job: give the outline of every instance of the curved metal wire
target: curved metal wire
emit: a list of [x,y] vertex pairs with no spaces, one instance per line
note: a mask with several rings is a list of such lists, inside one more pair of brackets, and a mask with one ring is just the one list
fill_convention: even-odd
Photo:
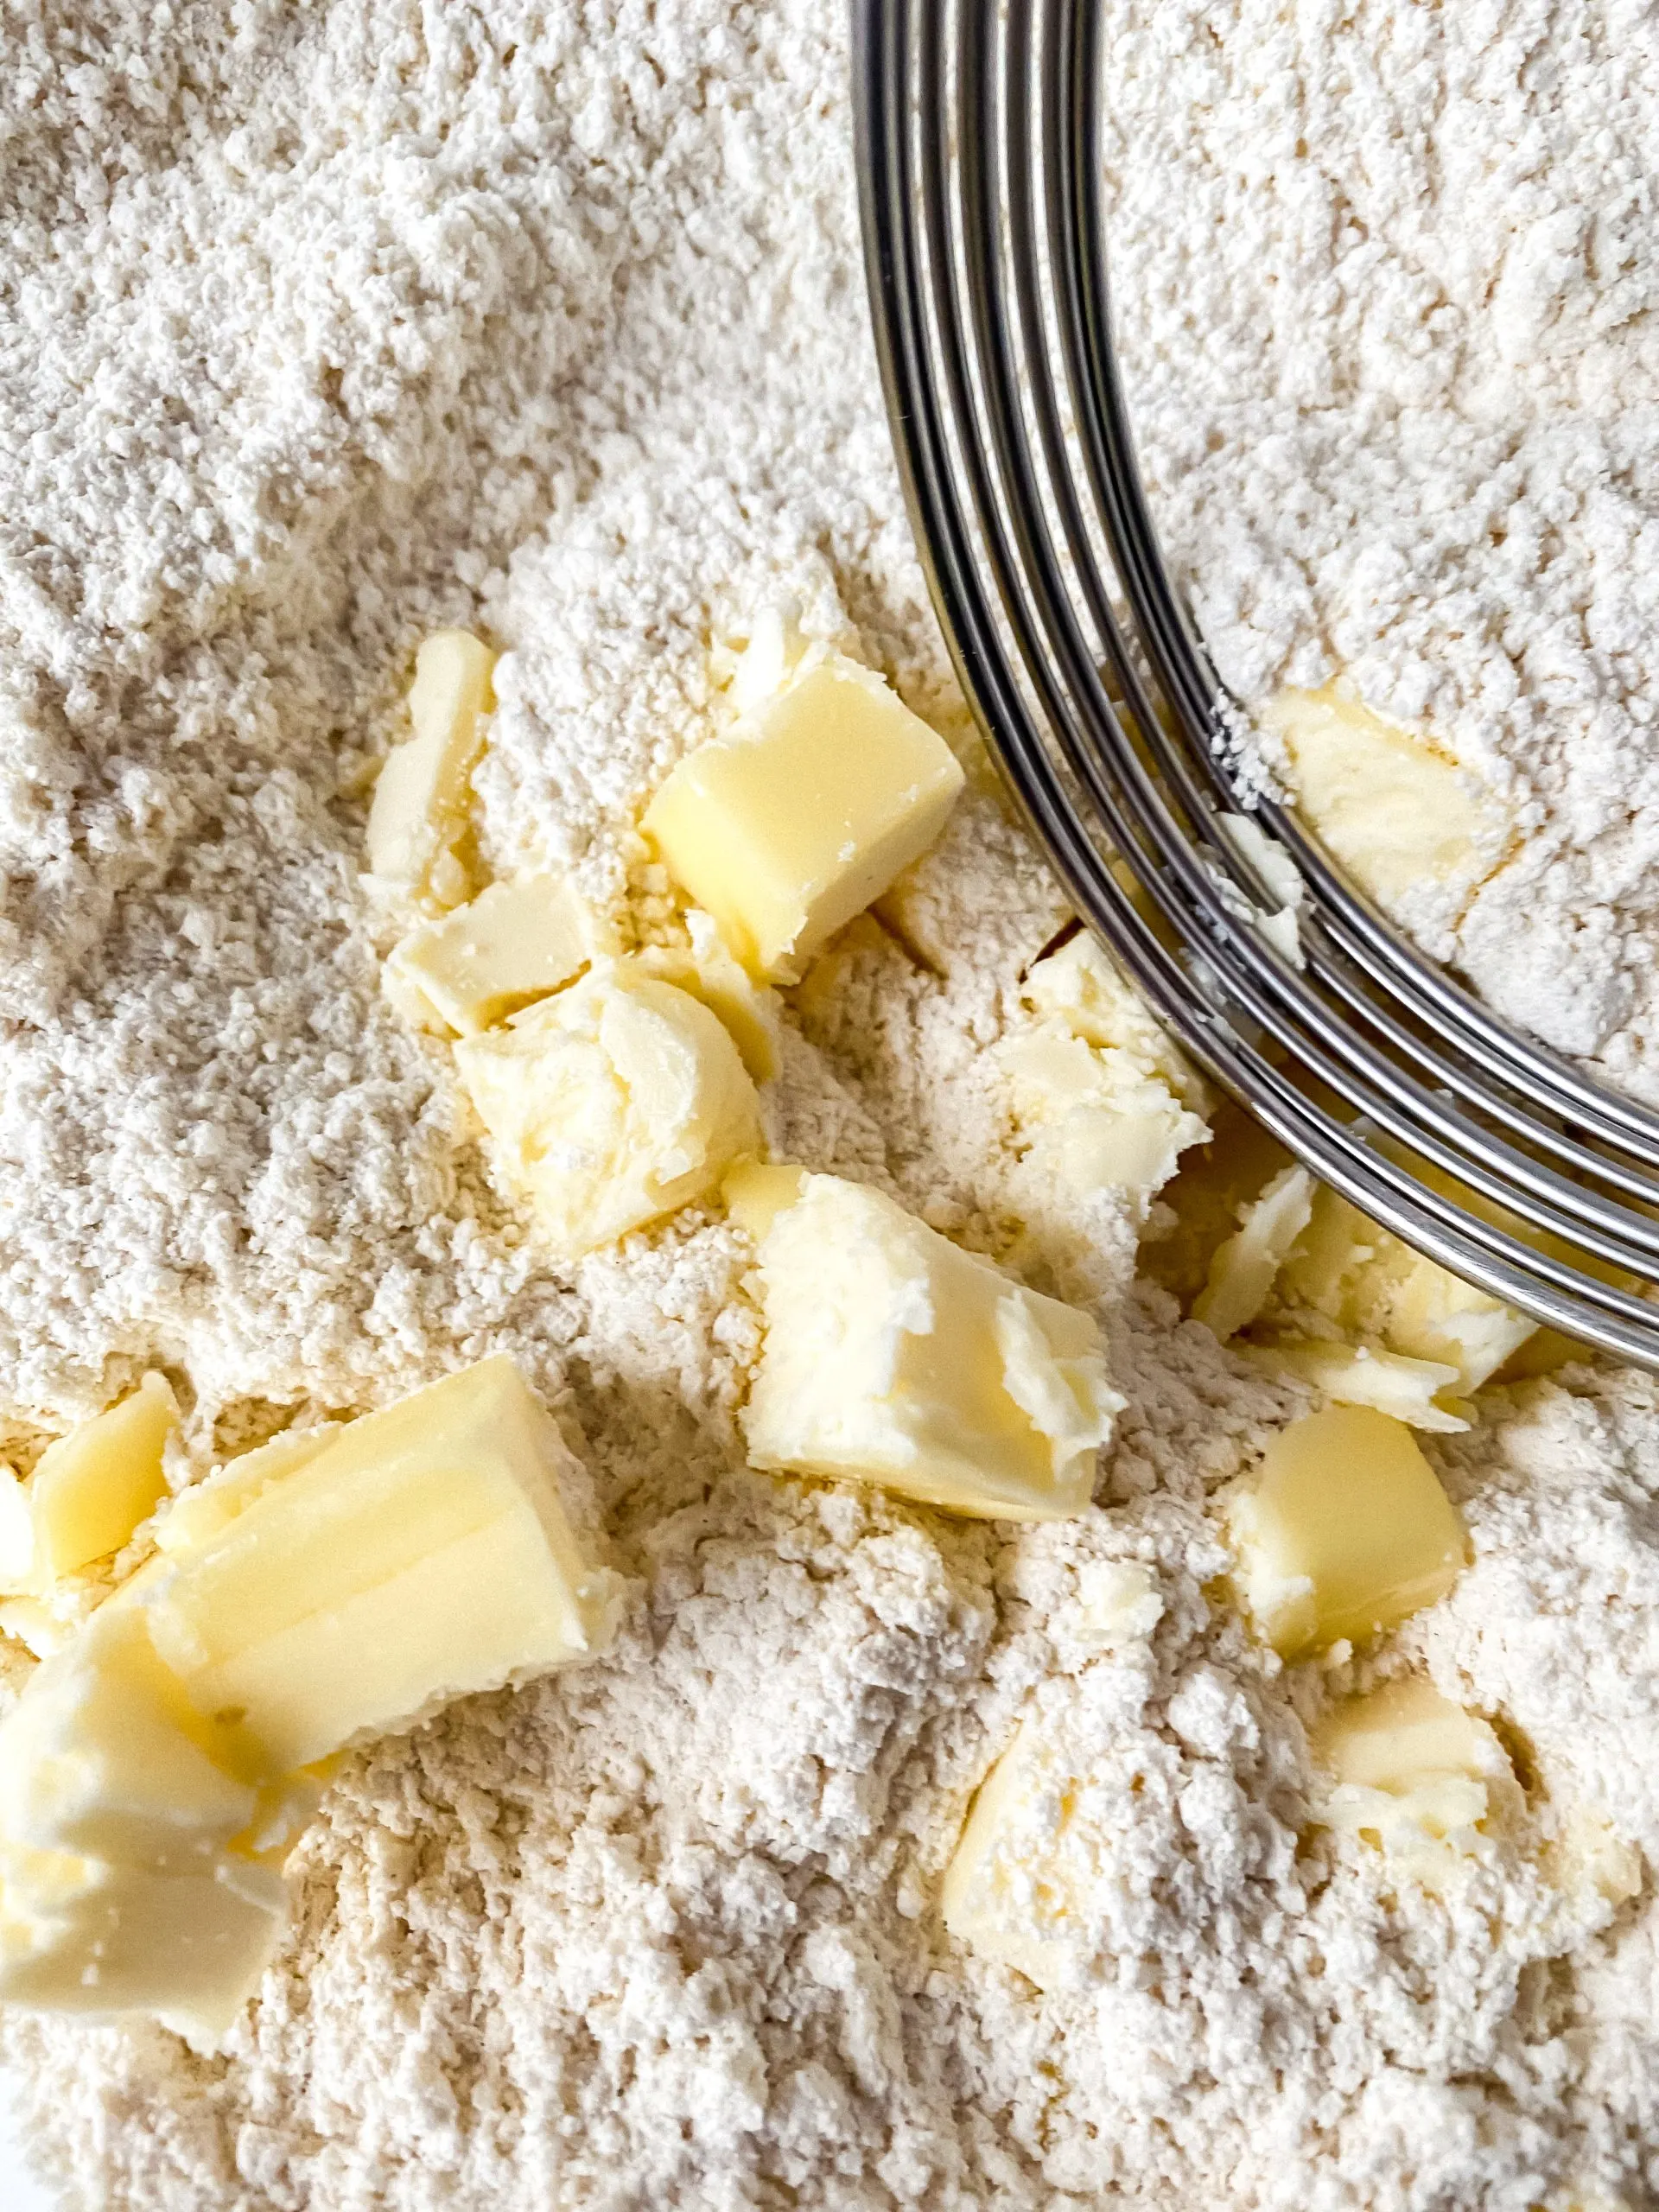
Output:
[[[877,342],[899,465],[934,601],[966,696],[1079,910],[1194,1060],[1319,1174],[1376,1220],[1481,1287],[1613,1354],[1659,1369],[1659,1313],[1641,1293],[1659,1264],[1659,1119],[1504,1023],[1409,944],[1285,807],[1234,788],[1225,695],[1182,606],[1160,550],[1141,482],[1110,327],[1104,218],[1100,10],[1084,0],[854,0],[855,100],[862,219]],[[1228,832],[1225,815],[1250,811],[1301,871],[1304,967],[1289,962],[1258,926],[1259,909],[1275,904]],[[1423,1175],[1425,1161],[1473,1196],[1459,1204]],[[1137,900],[1113,872],[1124,861],[1141,889]]]

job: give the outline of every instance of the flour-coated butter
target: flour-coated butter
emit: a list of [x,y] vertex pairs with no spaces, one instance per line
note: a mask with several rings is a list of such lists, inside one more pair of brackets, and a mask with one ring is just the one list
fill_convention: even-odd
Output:
[[1503,834],[1494,805],[1476,794],[1469,777],[1420,736],[1380,716],[1329,686],[1319,691],[1283,690],[1263,710],[1262,720],[1283,746],[1299,809],[1367,892],[1387,905],[1426,882],[1466,892],[1497,856]]
[[494,1357],[452,1376],[377,1414],[276,1440],[176,1500],[162,1522],[158,1554],[90,1617],[70,1643],[36,1669],[0,1729],[0,1999],[49,2010],[152,2013],[200,2042],[212,2043],[245,2004],[280,1935],[285,1907],[279,1868],[315,1803],[334,1753],[360,1737],[410,1725],[448,1700],[594,1656],[609,1642],[619,1587],[613,1576],[582,1560],[558,1496],[569,1455],[550,1418],[508,1359]]
[[493,703],[491,679],[496,657],[480,639],[463,630],[445,630],[432,633],[420,645],[407,704],[413,734],[390,752],[377,779],[366,830],[370,873],[422,907],[442,912],[461,903],[470,890],[466,868],[457,849],[465,833],[469,779],[483,744],[483,722]]
[[0,1495],[0,1589],[37,1597],[57,1580],[121,1549],[167,1492],[163,1459],[167,1440],[179,1421],[178,1405],[164,1376],[152,1373],[128,1397],[48,1446],[26,1484],[5,1472]]
[[713,1192],[733,1160],[760,1147],[759,1100],[736,1046],[721,1020],[697,999],[652,975],[636,960],[599,963],[581,982],[516,1016],[505,1027],[456,1044],[459,1071],[491,1138],[493,1156],[504,1180],[530,1201],[552,1252],[566,1262]]
[[1150,1018],[1093,938],[1082,933],[1031,968],[1022,995],[1033,1020],[1011,1034],[1000,1049],[1015,1124],[1027,1164],[1058,1193],[1082,1196],[1107,1188],[1122,1192],[1143,1214],[1154,1194],[1175,1174],[1181,1152],[1208,1139],[1204,1087],[1194,1071]]
[[182,1550],[145,1600],[156,1649],[200,1713],[235,1716],[266,1775],[290,1773],[362,1737],[405,1726],[444,1701],[589,1656],[608,1640],[615,1580],[582,1559],[563,1514],[558,1485],[569,1456],[555,1424],[508,1358],[488,1359],[340,1430],[325,1449],[250,1497],[231,1521],[197,1548]]
[[1400,1860],[1429,1868],[1434,1861],[1478,1854],[1496,1786],[1514,1781],[1510,1762],[1491,1725],[1440,1694],[1429,1681],[1413,1676],[1339,1703],[1310,1732],[1310,1747],[1322,1781],[1313,1802],[1317,1823],[1367,1840]]
[[760,1243],[758,1275],[767,1332],[745,1421],[751,1459],[757,1466],[859,1478],[966,1516],[1014,1520],[1052,1519],[1084,1510],[1091,1497],[1097,1453],[1124,1402],[1109,1382],[1100,1332],[1090,1315],[1016,1284],[985,1259],[960,1249],[871,1187],[817,1173],[805,1178],[798,1200],[776,1212]]

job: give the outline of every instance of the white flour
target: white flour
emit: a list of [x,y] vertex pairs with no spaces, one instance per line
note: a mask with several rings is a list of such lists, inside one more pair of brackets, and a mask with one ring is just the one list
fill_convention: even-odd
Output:
[[1522,843],[1452,931],[1427,933],[1501,1010],[1645,1095],[1658,1095],[1659,992],[1653,953],[1659,914],[1659,264],[1651,245],[1659,185],[1659,10],[1643,0],[1495,0],[1446,8],[1400,0],[1282,8],[1276,0],[1118,2],[1108,101],[1118,310],[1136,420],[1161,522],[1224,677],[1248,702],[1345,671],[1367,703],[1430,732],[1502,798]]
[[[733,1417],[756,1331],[734,1233],[696,1214],[554,1280],[463,1144],[445,1058],[384,1009],[357,876],[364,768],[387,735],[400,652],[435,618],[480,620],[510,646],[479,803],[487,856],[574,860],[595,891],[648,904],[652,883],[629,827],[642,794],[702,725],[710,635],[785,592],[821,632],[848,620],[944,727],[958,728],[901,517],[864,325],[842,51],[821,7],[412,5],[12,11],[0,437],[7,1036],[0,1064],[0,1352],[15,1413],[57,1425],[157,1357],[189,1379],[200,1463],[215,1421],[372,1403],[486,1350],[510,1349],[559,1406],[632,1598],[612,1657],[524,1694],[476,1701],[354,1764],[302,1847],[294,1936],[224,2057],[200,2061],[162,2033],[7,2023],[54,2174],[85,2212],[545,2212],[546,2207],[1049,2208],[1099,2203],[1516,2212],[1580,2191],[1658,2190],[1653,1911],[1568,1897],[1513,1853],[1444,1904],[1300,1835],[1318,1669],[1280,1670],[1205,1593],[1224,1561],[1204,1501],[1301,1401],[1131,1298],[1123,1222],[1096,1223],[1093,1274],[1130,1403],[1095,1513],[1073,1524],[1001,1531],[746,1471]],[[1659,1404],[1628,1378],[1573,1398],[1550,1384],[1456,1450],[1477,1566],[1403,1643],[1523,1745],[1539,1822],[1583,1802],[1659,1856]],[[884,1183],[969,1243],[1008,1248],[1009,1154],[987,1057],[1063,906],[988,789],[976,786],[892,931],[861,924],[806,987],[772,1116],[779,1149]],[[1306,305],[1260,346],[1235,245],[1213,341],[1238,397],[1238,448],[1152,426],[1160,480],[1193,470],[1183,550],[1236,681],[1316,677],[1328,581],[1364,534],[1333,505],[1319,581],[1280,524],[1317,442],[1319,259],[1333,228],[1307,182],[1307,264],[1258,186],[1261,229]],[[938,1878],[977,1780],[1031,1705],[1123,1777],[1122,1846],[1101,1953],[1075,1990],[1049,1998],[950,1945],[938,1920]],[[1336,106],[1345,57],[1389,56],[1378,27],[1472,39],[1441,10],[1302,11],[1308,92],[1288,91],[1277,11],[1148,5],[1112,16],[1123,94],[1160,111],[1159,162],[1209,124],[1183,69],[1231,84],[1226,189],[1300,97],[1325,107],[1308,141],[1405,199],[1372,93]],[[1082,1633],[1081,1568],[1133,1557],[1155,1570],[1164,1609],[1150,1644],[1103,1658]],[[1608,60],[1580,54],[1548,9],[1535,70],[1611,86],[1641,66],[1637,10]],[[1574,753],[1479,725],[1469,758],[1602,788]],[[1151,318],[1175,314],[1148,187],[1126,210]],[[1163,197],[1172,254],[1215,237],[1205,198]],[[1326,409],[1331,473],[1364,506],[1368,467]],[[1653,586],[1586,555],[1599,607]],[[1575,357],[1542,334],[1538,402]],[[1615,133],[1654,121],[1606,96],[1596,112]],[[1281,442],[1262,436],[1249,394],[1267,385]],[[1478,265],[1435,279],[1478,299]],[[1396,485],[1379,515],[1410,540]]]

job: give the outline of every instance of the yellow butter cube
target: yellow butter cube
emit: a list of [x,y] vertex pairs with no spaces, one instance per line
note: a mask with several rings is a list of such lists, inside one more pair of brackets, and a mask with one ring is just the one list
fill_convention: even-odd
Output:
[[469,903],[405,936],[387,957],[382,978],[387,996],[415,1025],[442,1033],[477,1034],[496,1025],[521,1007],[560,989],[598,957],[613,950],[612,934],[599,923],[567,878],[549,874],[530,874],[492,885]]
[[12,1590],[37,1595],[56,1580],[123,1548],[167,1491],[162,1458],[167,1440],[179,1421],[179,1411],[171,1389],[162,1376],[149,1374],[130,1396],[48,1447],[27,1484],[9,1477],[0,1510],[0,1571]]
[[151,2013],[200,2046],[210,2047],[228,2029],[252,1993],[280,1936],[287,1910],[281,1877],[226,1852],[201,1868],[176,1872],[0,1845],[0,2000],[26,2009],[98,2015]]
[[98,2013],[150,2012],[201,2042],[222,2033],[248,1997],[281,1932],[285,1897],[276,1871],[315,1803],[333,1753],[360,1736],[410,1725],[449,1700],[595,1655],[609,1640],[619,1590],[616,1578],[582,1561],[557,1496],[568,1455],[554,1424],[508,1359],[488,1360],[359,1421],[277,1439],[175,1503],[158,1556],[102,1606],[67,1647],[36,1669],[0,1731],[0,1998],[33,2007]]
[[1365,1840],[1408,1861],[1471,1854],[1479,1849],[1479,1827],[1488,1817],[1494,1786],[1513,1783],[1512,1770],[1497,1735],[1487,1723],[1440,1694],[1430,1682],[1413,1677],[1339,1704],[1310,1733],[1310,1750],[1325,1778],[1313,1808],[1319,1824]]
[[1303,1417],[1274,1437],[1255,1478],[1236,1489],[1228,1502],[1228,1516],[1243,1597],[1263,1637],[1285,1657],[1295,1656],[1339,1640],[1368,1638],[1435,1601],[1449,1591],[1465,1562],[1465,1537],[1459,1518],[1406,1426],[1370,1408],[1337,1406]]
[[467,872],[456,849],[465,833],[469,780],[483,743],[482,721],[493,705],[491,678],[496,658],[480,639],[462,630],[445,630],[429,636],[419,648],[408,705],[413,735],[390,753],[376,783],[366,831],[371,874],[419,904],[442,910],[458,905],[468,893]]
[[569,1458],[556,1426],[507,1358],[489,1359],[343,1429],[327,1448],[248,1500],[232,1520],[198,1551],[186,1551],[144,1599],[156,1649],[203,1715],[233,1717],[271,1775],[304,1767],[361,1737],[407,1726],[452,1698],[528,1677],[592,1655],[608,1641],[616,1582],[582,1560],[560,1505],[559,1480]]
[[807,670],[728,734],[703,743],[675,769],[646,810],[642,824],[677,882],[715,918],[732,952],[757,976],[794,981],[812,952],[880,893],[937,837],[963,784],[963,772],[944,741],[909,710],[879,676],[834,654]]
[[1014,1283],[988,1261],[959,1249],[877,1191],[831,1176],[808,1175],[797,1201],[776,1213],[759,1247],[759,1279],[767,1332],[745,1421],[751,1459],[756,1466],[861,1479],[972,1517],[1045,1520],[1082,1511],[1091,1497],[1097,1453],[1124,1402],[1109,1384],[1099,1331],[1090,1316]]
[[242,1745],[236,1729],[199,1714],[156,1652],[143,1606],[108,1604],[66,1648],[41,1665],[0,1729],[0,1836],[34,1849],[114,1859],[160,1871],[186,1871],[209,1863],[253,1818],[256,1791],[232,1772]]
[[734,1160],[760,1148],[759,1103],[754,1085],[726,1027],[700,1001],[626,961],[603,963],[572,988],[518,1015],[504,1029],[459,1042],[455,1055],[462,1078],[493,1142],[493,1156],[504,1179],[529,1199],[555,1253],[567,1262],[712,1192]]
[[1503,830],[1493,806],[1473,793],[1469,778],[1424,740],[1329,688],[1317,692],[1287,690],[1270,703],[1262,718],[1285,747],[1299,808],[1366,891],[1386,906],[1425,882],[1446,887],[1454,896],[1471,888],[1501,848]]

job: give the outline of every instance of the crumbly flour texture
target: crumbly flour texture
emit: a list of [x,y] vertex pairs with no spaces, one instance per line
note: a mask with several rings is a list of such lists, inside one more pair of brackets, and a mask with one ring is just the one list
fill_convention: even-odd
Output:
[[[1490,1398],[1483,1426],[1434,1455],[1470,1525],[1475,1562],[1452,1594],[1369,1661],[1282,1668],[1223,1602],[1217,1491],[1307,1399],[1236,1361],[1135,1274],[1132,1227],[1111,1210],[1029,1236],[989,1054],[1065,907],[999,799],[950,683],[901,510],[866,325],[840,9],[690,0],[7,2],[0,388],[0,1376],[16,1433],[62,1427],[159,1363],[193,1407],[178,1479],[288,1420],[372,1407],[474,1357],[507,1350],[547,1395],[593,1478],[571,1509],[629,1580],[624,1630],[604,1662],[450,1713],[351,1763],[298,1852],[290,1938],[223,2053],[200,2058],[161,2030],[4,2022],[44,2168],[77,2212],[767,2212],[1124,2206],[1491,2212],[1659,2203],[1659,1917],[1572,1874],[1575,1820],[1659,1860],[1659,1390],[1587,1370]],[[1154,491],[1226,675],[1248,699],[1348,666],[1379,709],[1433,722],[1523,824],[1522,898],[1483,891],[1454,949],[1497,999],[1563,977],[1561,1042],[1641,1079],[1653,1020],[1656,340],[1653,181],[1659,169],[1659,11],[1633,1],[1108,1],[1121,302]],[[572,865],[592,896],[646,924],[663,891],[632,828],[651,788],[709,725],[711,644],[786,598],[810,632],[856,643],[963,752],[969,794],[886,919],[855,924],[797,991],[769,1131],[779,1154],[879,1183],[939,1227],[1099,1311],[1128,1405],[1088,1516],[1023,1531],[747,1470],[735,1421],[758,1334],[738,1233],[696,1211],[556,1275],[473,1143],[447,1053],[403,1027],[378,992],[378,923],[359,880],[366,794],[420,634],[461,620],[505,648],[475,821],[490,866]],[[1310,1827],[1306,1728],[1332,1694],[1411,1665],[1498,1726],[1526,1798],[1517,1834],[1443,1896]],[[1111,1803],[1109,1863],[1071,1979],[1048,1994],[946,1936],[938,1887],[974,1790],[1023,1718],[1065,1745]],[[1085,1598],[1106,1561],[1148,1570],[1156,1620],[1103,1643]]]

